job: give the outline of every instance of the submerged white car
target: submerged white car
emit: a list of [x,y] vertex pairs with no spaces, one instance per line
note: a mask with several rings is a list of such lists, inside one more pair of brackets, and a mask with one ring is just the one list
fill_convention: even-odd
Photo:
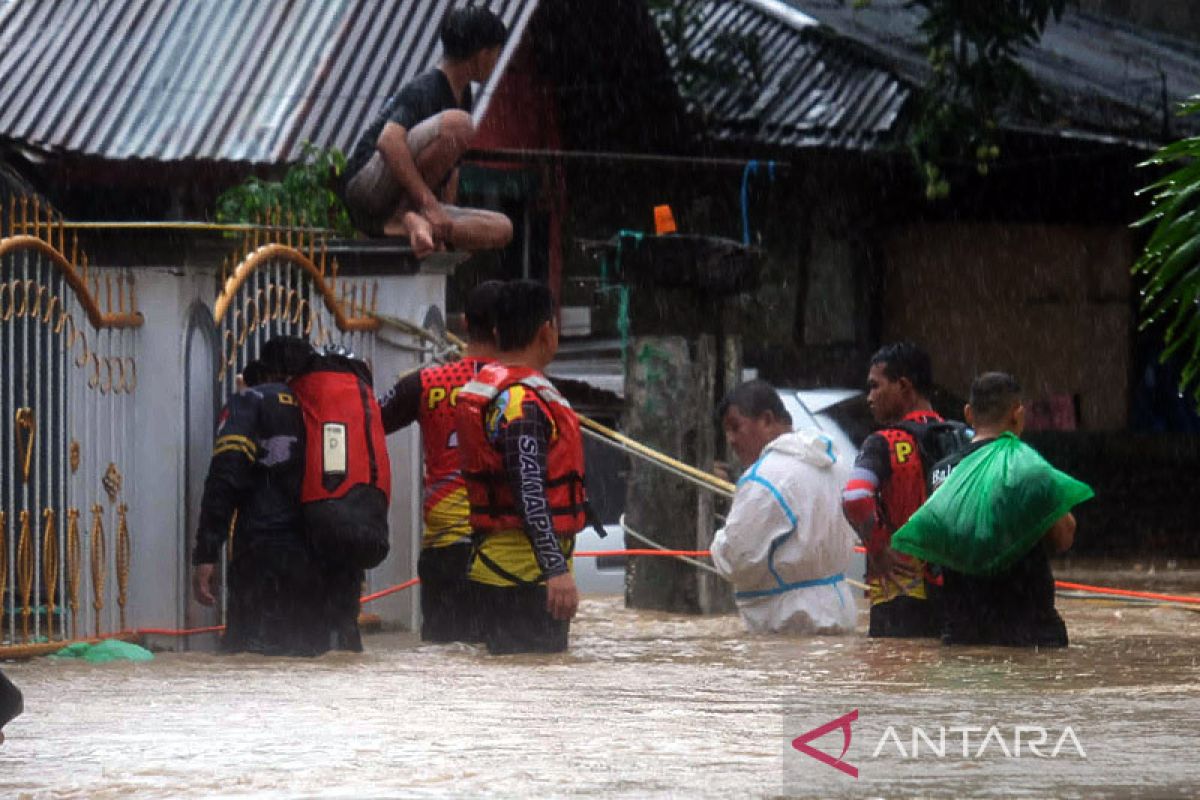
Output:
[[[832,388],[804,390],[782,388],[777,390],[792,419],[794,429],[816,429],[830,438],[847,471],[859,452],[857,444],[871,431],[871,421],[861,390]],[[626,556],[577,557],[574,562],[576,582],[580,592],[587,594],[617,594],[625,592]],[[604,524],[607,536],[603,539],[589,526],[576,537],[576,553],[595,551],[619,551],[627,548],[634,549],[644,546],[632,540],[627,544],[622,530],[618,524]],[[865,570],[864,556],[856,552],[850,577],[861,578]]]

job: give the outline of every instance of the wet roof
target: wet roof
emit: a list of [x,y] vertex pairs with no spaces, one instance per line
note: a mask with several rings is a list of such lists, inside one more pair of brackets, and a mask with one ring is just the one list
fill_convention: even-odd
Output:
[[[390,94],[441,56],[436,23],[455,0],[252,2],[245,0],[0,0],[0,137],[34,151],[66,153],[111,160],[201,161],[267,165],[297,160],[305,140],[346,151]],[[707,0],[699,24],[688,31],[689,48],[705,51],[722,38],[742,36],[757,42],[757,76],[739,81],[701,85],[697,96],[711,114],[713,136],[726,141],[785,147],[873,149],[899,143],[913,92],[929,75],[917,30],[921,12],[906,7],[906,0],[875,0],[859,11],[848,0]],[[1009,125],[1062,135],[1151,144],[1200,130],[1200,119],[1180,120],[1171,113],[1176,101],[1200,92],[1200,47],[1102,17],[1069,11],[1023,59],[1056,112],[1051,120],[1011,119]],[[512,31],[495,84],[538,5],[537,0],[491,0]],[[481,93],[476,115],[485,112],[491,86]]]
[[[860,10],[848,0],[710,0],[701,7],[700,22],[687,31],[688,52],[704,56],[732,38],[757,39],[761,66],[756,78],[747,58],[742,60],[742,81],[699,81],[695,96],[712,121],[713,136],[721,140],[788,146],[868,149],[901,141],[910,98],[931,77],[918,28],[924,13],[904,0],[875,0]],[[1107,17],[1070,10],[1058,21],[1051,21],[1039,45],[1019,57],[1037,83],[1049,113],[1044,119],[1009,114],[1004,123],[1011,129],[1151,147],[1182,135],[1200,132],[1200,118],[1181,119],[1174,113],[1179,102],[1200,92],[1200,46]]]
[[[455,0],[322,0],[318,2],[251,2],[247,0],[23,0],[0,3],[0,138],[17,141],[27,148],[117,160],[142,159],[170,162],[194,160],[270,164],[297,160],[304,140],[346,151],[392,93],[439,58],[438,21]],[[505,20],[512,33],[501,63],[515,48],[537,4],[536,0],[491,0],[489,6]],[[487,86],[476,113],[486,110]]]
[[694,96],[711,119],[712,136],[720,140],[792,147],[824,147],[846,149],[871,149],[890,142],[899,134],[901,116],[913,90],[905,80],[861,55],[847,43],[819,28],[816,20],[804,12],[804,3],[789,5],[781,0],[712,0],[701,7],[699,23],[688,31],[685,42],[690,53],[711,53],[720,40],[755,39],[762,62],[757,74],[743,59],[742,81],[700,81]]
[[[1120,139],[1141,144],[1163,143],[1179,136],[1200,132],[1200,118],[1179,118],[1175,113],[1179,102],[1200,93],[1200,44],[1165,35],[1108,16],[1082,12],[1069,7],[1060,21],[1050,21],[1038,46],[1024,51],[1019,59],[1039,85],[1054,112],[1049,120],[1009,119],[1009,127],[1026,127],[1067,136]],[[917,86],[931,75],[917,30],[924,12],[909,6],[907,0],[873,0],[861,10],[845,0],[786,0],[789,7],[800,11],[838,36],[872,52],[896,75]]]

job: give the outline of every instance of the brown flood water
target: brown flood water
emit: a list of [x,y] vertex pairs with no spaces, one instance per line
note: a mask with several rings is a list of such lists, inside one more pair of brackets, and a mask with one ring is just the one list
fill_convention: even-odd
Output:
[[[618,598],[585,598],[567,656],[493,658],[468,646],[424,646],[411,633],[369,636],[367,653],[297,660],[162,653],[153,663],[92,665],[46,660],[3,666],[26,695],[26,714],[9,725],[0,753],[0,798],[561,796],[668,797],[965,797],[1191,797],[1200,792],[1196,747],[1200,742],[1200,612],[1059,600],[1073,646],[1059,652],[945,648],[932,642],[878,642],[863,637],[789,638],[747,637],[735,616],[692,618],[626,610]],[[860,769],[858,779],[792,750],[791,739],[855,709],[859,711],[846,761]],[[928,749],[902,758],[892,738],[872,757],[889,726],[909,752],[914,726],[936,741],[939,727],[975,726],[964,758],[961,732],[950,731],[943,757]],[[988,729],[994,725],[1011,752],[1016,725],[1042,726],[1049,735],[1041,754],[1007,758],[995,739],[975,758]],[[813,744],[837,757],[843,736],[835,730]],[[1084,755],[1069,740],[1054,759],[1048,755],[1069,725]]]

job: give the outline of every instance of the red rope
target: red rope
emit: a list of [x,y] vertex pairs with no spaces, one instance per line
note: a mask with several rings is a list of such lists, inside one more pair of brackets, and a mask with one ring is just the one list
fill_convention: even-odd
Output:
[[391,594],[407,589],[420,583],[420,578],[413,578],[405,582],[374,593],[364,596],[360,599],[360,603],[364,604]]
[[[1082,584],[1056,580],[1056,588],[1090,593],[1179,603],[1200,605],[1200,597],[1173,595]],[[574,554],[579,557],[630,556],[672,557],[676,556],[697,557],[710,557],[710,550],[678,550],[628,549],[607,551],[582,551]],[[143,635],[183,636],[223,631],[224,625],[178,630],[159,628],[141,628],[128,633]],[[420,578],[413,578],[400,584],[363,596],[359,602],[364,604],[412,587],[420,583]],[[855,547],[861,553],[863,548]]]
[[669,550],[647,549],[627,549],[625,550],[593,551],[583,551],[575,553],[574,556],[585,557],[628,556],[668,556],[699,557],[710,557],[710,550]]
[[1162,594],[1097,586],[1060,581],[1056,581],[1056,588],[1094,593],[1163,601],[1190,604],[1200,604],[1200,598],[1188,596]]

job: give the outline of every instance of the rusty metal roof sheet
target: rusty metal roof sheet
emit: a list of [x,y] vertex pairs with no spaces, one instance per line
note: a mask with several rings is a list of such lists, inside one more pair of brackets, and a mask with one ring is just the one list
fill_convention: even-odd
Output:
[[[439,58],[438,21],[455,0],[322,0],[318,2],[257,2],[248,0],[10,0],[0,3],[0,137],[33,149],[116,160],[207,161],[273,164],[297,160],[304,140],[348,151],[388,96]],[[490,5],[508,24],[511,34],[500,66],[516,47],[538,0],[492,0]],[[486,109],[487,86],[476,110]]]
[[693,96],[712,122],[712,135],[721,140],[792,147],[819,147],[839,149],[872,149],[896,141],[904,108],[912,94],[910,86],[891,72],[863,58],[844,42],[818,26],[817,21],[803,13],[803,3],[793,7],[779,0],[711,0],[702,6],[697,23],[686,32],[686,46],[691,54],[711,53],[721,42],[736,39],[757,40],[755,47],[762,64],[755,68],[748,59],[740,59],[743,81],[698,81]]

